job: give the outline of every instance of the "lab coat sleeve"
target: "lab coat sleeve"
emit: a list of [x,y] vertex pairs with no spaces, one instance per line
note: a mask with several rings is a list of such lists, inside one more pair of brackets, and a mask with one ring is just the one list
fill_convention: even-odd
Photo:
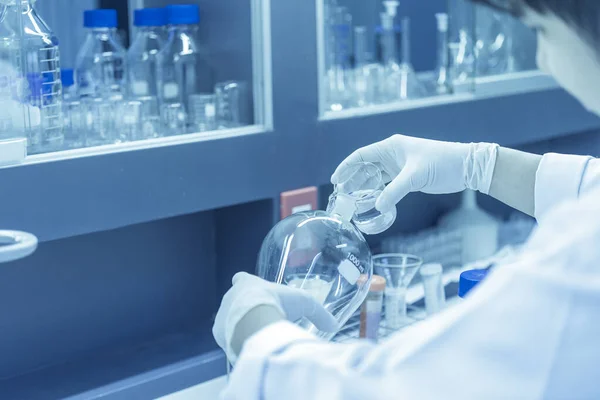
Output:
[[382,343],[375,345],[364,341],[347,344],[329,343],[316,338],[289,323],[278,323],[261,330],[245,344],[228,386],[222,398],[226,400],[337,400],[432,399],[449,398],[498,400],[513,399],[600,399],[600,381],[597,377],[597,361],[600,357],[600,348],[597,344],[600,328],[594,317],[600,303],[600,245],[600,224],[589,215],[600,215],[600,192],[583,207],[573,208],[558,207],[547,216],[548,224],[540,225],[518,258],[508,265],[499,266],[461,303],[398,333]]
[[[592,157],[548,153],[543,156],[536,174],[535,191],[535,217],[539,222],[548,211],[557,205],[565,201],[578,198],[581,192],[582,184],[588,165]],[[600,173],[600,170],[594,169],[595,174]],[[590,184],[585,188],[591,188]],[[588,178],[591,184],[592,179]]]

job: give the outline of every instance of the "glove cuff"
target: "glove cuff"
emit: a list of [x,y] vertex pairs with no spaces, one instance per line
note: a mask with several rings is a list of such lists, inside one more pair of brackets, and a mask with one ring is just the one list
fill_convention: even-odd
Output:
[[487,143],[470,143],[469,150],[466,158],[464,161],[464,173],[465,185],[467,189],[475,190],[485,194],[489,194],[495,168],[499,145]]

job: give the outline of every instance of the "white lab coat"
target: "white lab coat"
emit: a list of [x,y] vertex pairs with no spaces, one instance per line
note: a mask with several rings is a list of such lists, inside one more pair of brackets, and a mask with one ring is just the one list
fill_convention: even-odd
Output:
[[338,344],[321,341],[289,322],[282,322],[266,327],[249,339],[245,345],[223,396],[226,400],[297,400],[464,399],[491,400],[550,399],[571,400],[600,399],[600,162],[588,157],[545,155],[539,169],[536,182],[536,215],[540,224],[518,258],[512,264],[500,266],[461,303],[376,345],[365,342]]

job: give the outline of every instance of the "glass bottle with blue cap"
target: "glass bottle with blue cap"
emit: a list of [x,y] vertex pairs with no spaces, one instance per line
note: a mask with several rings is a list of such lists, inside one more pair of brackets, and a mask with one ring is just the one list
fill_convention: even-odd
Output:
[[87,36],[76,58],[75,76],[79,95],[84,98],[122,99],[126,91],[126,53],[117,34],[117,11],[112,9],[99,9],[84,11],[84,25],[88,30]]
[[165,44],[163,33],[167,21],[165,8],[147,8],[135,10],[134,15],[134,24],[137,28],[137,32],[127,53],[129,84],[131,98],[137,98],[150,96],[157,98],[158,94],[157,77],[157,55],[161,51]]
[[168,38],[164,48],[159,54],[159,94],[162,105],[175,104],[181,104],[187,110],[189,96],[193,94],[212,92],[214,85],[212,74],[207,58],[207,52],[198,44],[197,37],[198,25],[200,21],[200,11],[197,5],[187,4],[189,5],[171,5],[166,7],[168,30]]

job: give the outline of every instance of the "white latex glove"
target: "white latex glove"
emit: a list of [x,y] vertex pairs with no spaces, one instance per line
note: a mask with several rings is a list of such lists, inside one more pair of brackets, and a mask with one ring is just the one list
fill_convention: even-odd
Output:
[[[226,353],[229,360],[233,363],[237,360],[237,355],[233,348],[241,349],[241,344],[257,331],[256,326],[261,321],[253,321],[250,328],[240,326],[240,321],[250,312],[259,308],[269,311],[275,308],[283,318],[293,322],[305,317],[310,321],[320,330],[326,332],[336,332],[339,328],[338,321],[307,291],[269,282],[247,273],[237,273],[232,280],[233,286],[224,296],[213,327],[213,335],[217,343]],[[265,318],[265,324],[273,323],[272,318]],[[234,338],[242,343],[231,343]],[[256,316],[260,320],[260,315]]]
[[409,193],[418,191],[430,194],[446,194],[459,192],[468,189],[477,190],[488,195],[491,184],[498,150],[498,144],[478,143],[468,144],[438,141],[400,135],[395,135],[382,141],[362,148],[354,152],[339,165],[331,179],[332,184],[337,184],[340,176],[350,165],[360,162],[370,162],[378,166],[381,170],[385,181],[390,183],[377,200],[376,207],[380,212],[387,212]]

